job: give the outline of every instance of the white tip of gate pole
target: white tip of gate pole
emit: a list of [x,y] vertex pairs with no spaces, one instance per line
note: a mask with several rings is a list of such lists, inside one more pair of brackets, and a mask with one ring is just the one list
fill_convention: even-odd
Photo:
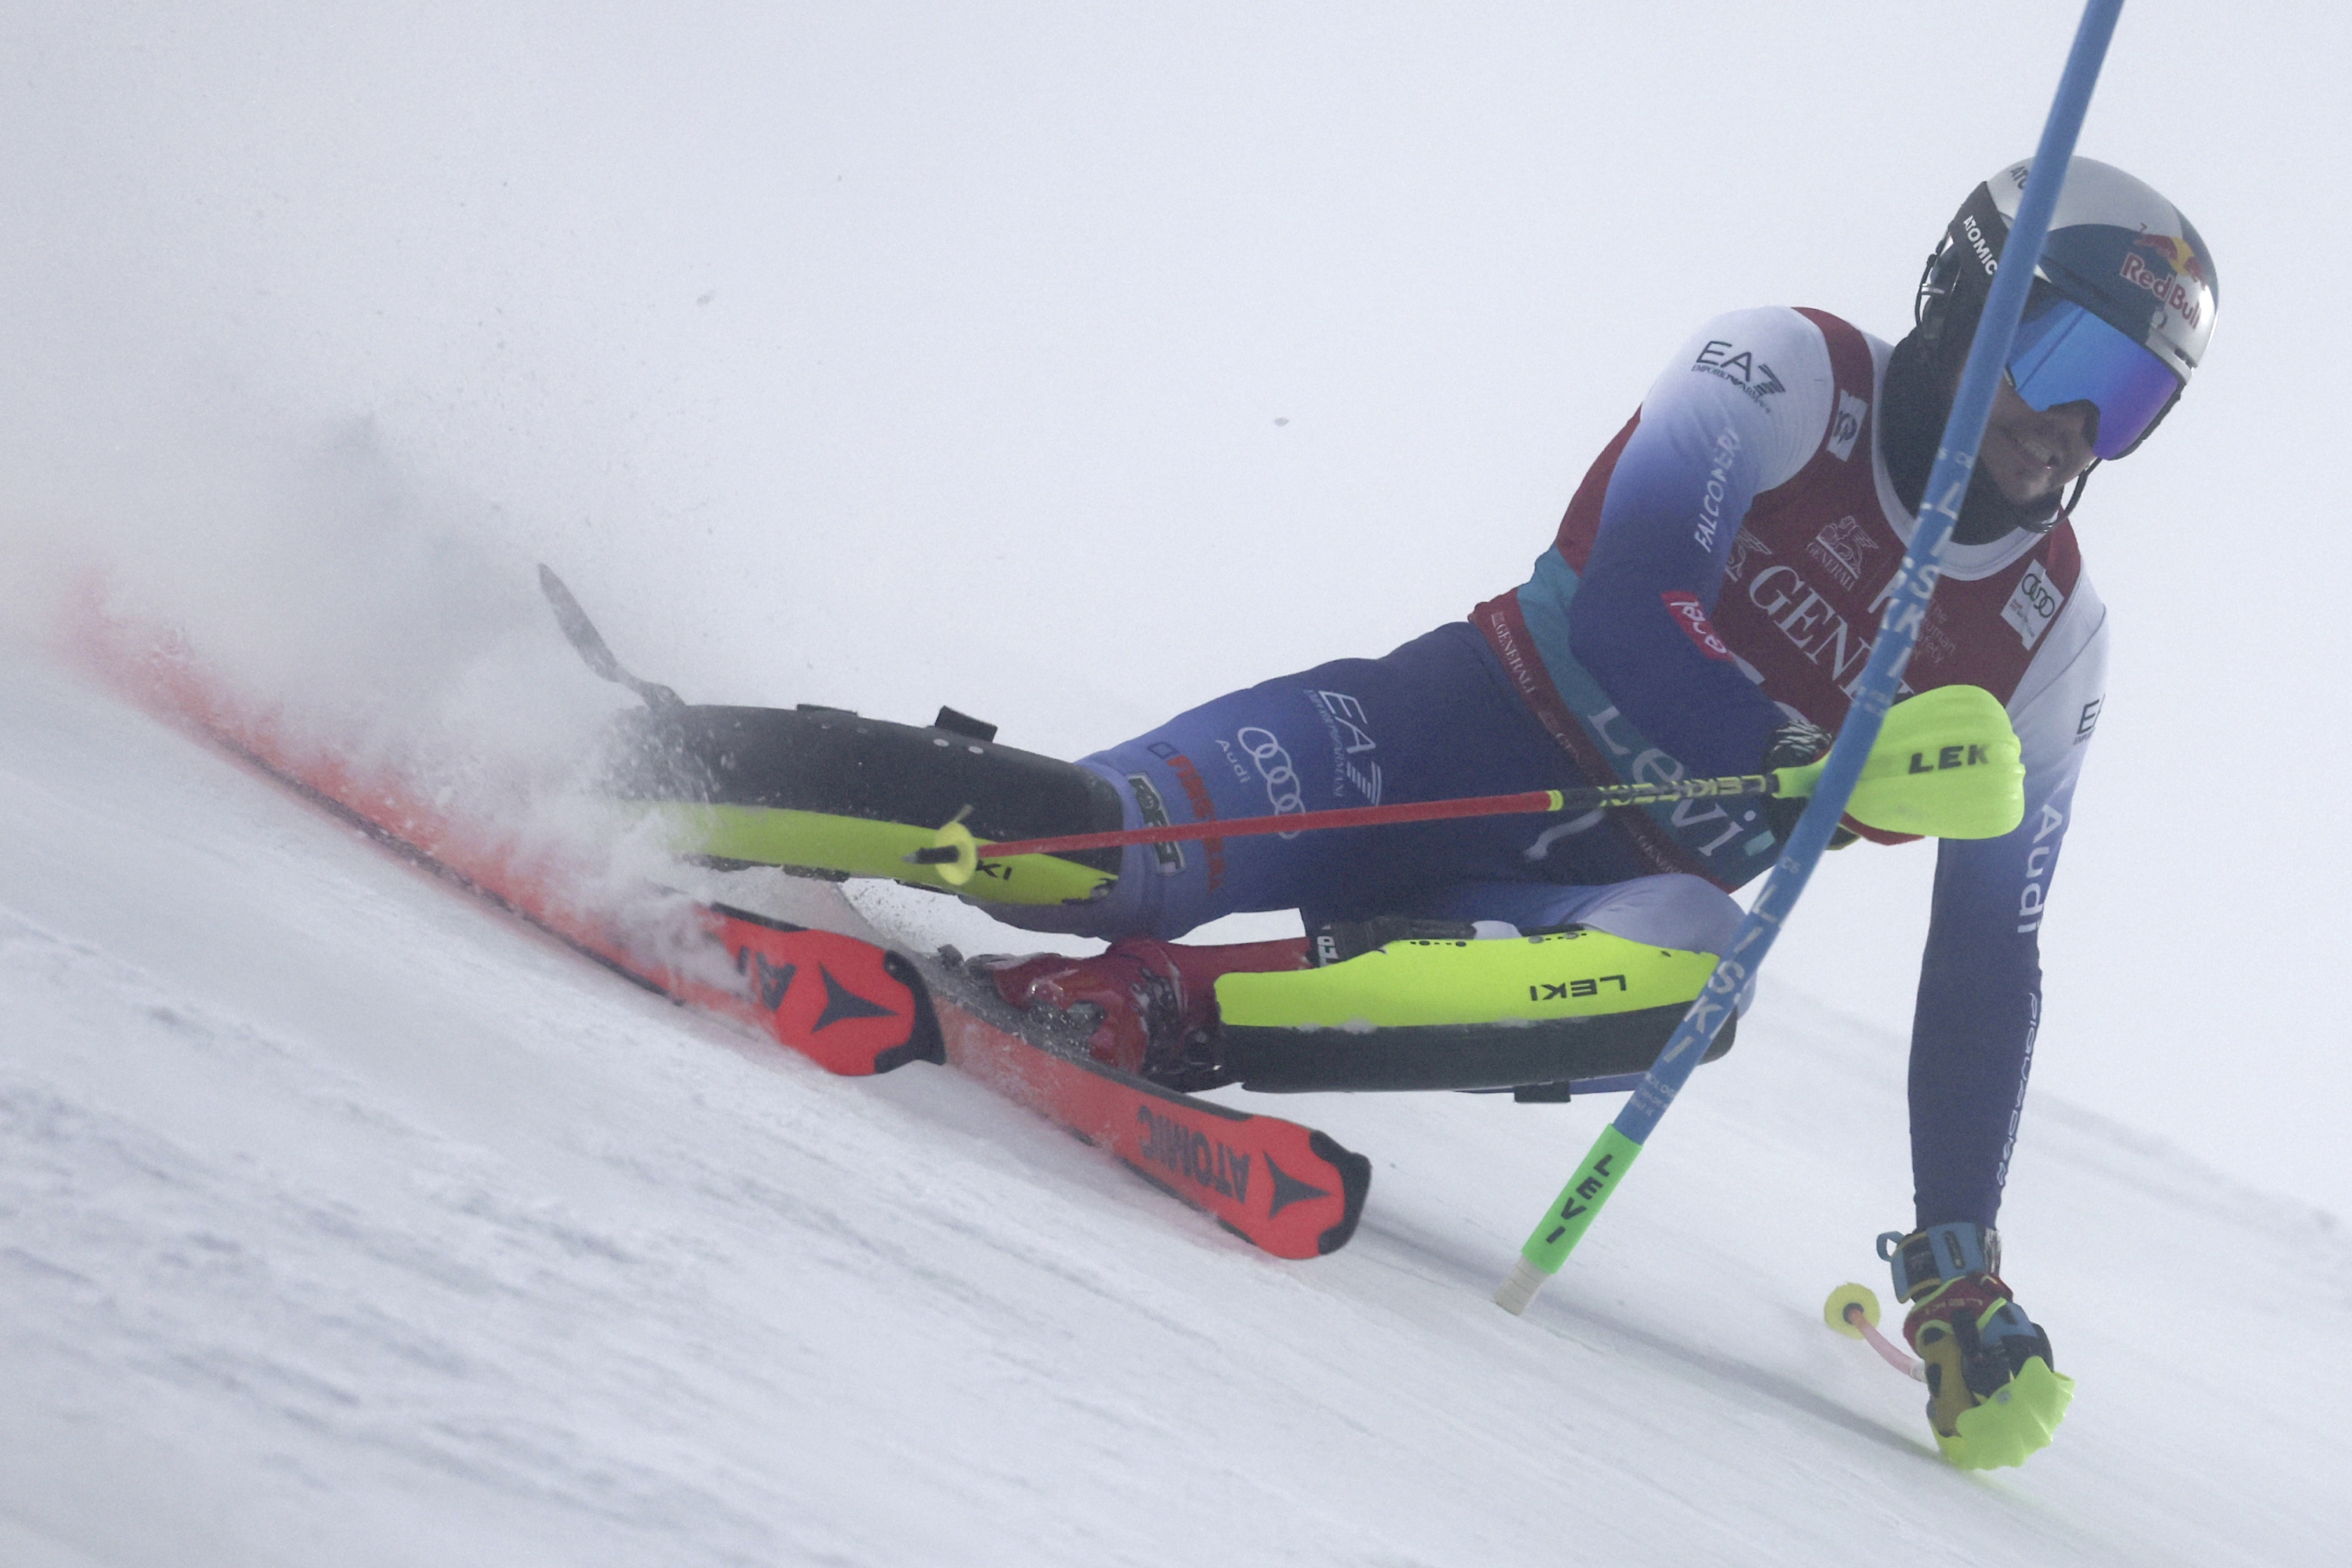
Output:
[[1498,1289],[1494,1298],[1497,1305],[1515,1315],[1522,1315],[1551,1277],[1521,1257],[1516,1260],[1510,1275]]

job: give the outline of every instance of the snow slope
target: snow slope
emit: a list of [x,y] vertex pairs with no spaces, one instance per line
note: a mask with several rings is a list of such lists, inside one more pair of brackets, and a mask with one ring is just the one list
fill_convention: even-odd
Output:
[[[2352,1248],[2323,1216],[2238,1186],[2158,1141],[2037,1094],[2005,1222],[2014,1279],[2082,1389],[2058,1445],[2022,1471],[1968,1477],[1933,1457],[1912,1386],[1819,1324],[1820,1300],[1842,1279],[1884,1284],[1867,1237],[1903,1220],[1902,1042],[1783,987],[1767,995],[1731,1056],[1703,1072],[1569,1270],[1522,1321],[1488,1300],[1525,1230],[1614,1101],[1528,1108],[1481,1097],[1318,1098],[1278,1105],[1373,1157],[1377,1175],[1360,1233],[1340,1255],[1295,1266],[1267,1259],[978,1086],[929,1067],[849,1081],[649,997],[415,870],[219,755],[18,650],[0,670],[0,1561],[15,1565],[930,1563],[2324,1563],[2342,1561]],[[963,931],[948,904],[868,900],[884,923]]]
[[[265,691],[332,707],[367,690],[392,734],[489,732],[526,761],[600,704],[529,592],[534,559],[563,569],[629,660],[700,701],[835,702],[904,720],[950,700],[1034,750],[1076,756],[1238,683],[1403,641],[1520,579],[1586,466],[1693,323],[1737,305],[1801,301],[1899,331],[1922,253],[1967,188],[2032,143],[2074,18],[2071,5],[638,5],[19,0],[0,9],[0,1563],[1036,1562],[1637,1562],[2308,1563],[2343,1557],[2347,1248],[2315,1207],[2352,1215],[2352,1051],[2305,987],[2340,964],[2352,848],[2317,795],[2197,808],[2183,755],[2335,777],[2352,740],[2310,717],[2340,638],[2292,592],[2352,574],[2352,536],[2329,515],[2339,401],[2312,326],[2333,318],[2352,153],[2340,110],[2352,11],[2134,0],[2083,144],[2153,179],[2193,213],[2231,279],[2216,355],[2148,451],[2099,473],[2084,531],[2117,632],[2114,683],[2047,930],[2047,1021],[2003,1224],[2016,1280],[2084,1390],[2059,1447],[2021,1473],[1963,1478],[1930,1459],[1914,1391],[1814,1321],[1832,1283],[1883,1278],[1867,1238],[1906,1214],[1901,1072],[1931,851],[1846,856],[1811,889],[1738,1051],[1701,1075],[1570,1271],[1522,1322],[1486,1303],[1518,1240],[1612,1106],[1317,1100],[1293,1109],[1377,1162],[1366,1226],[1336,1258],[1272,1264],[971,1085],[926,1068],[850,1085],[639,995],[25,652],[92,557]],[[872,919],[972,946],[996,939],[953,905],[859,895]]]

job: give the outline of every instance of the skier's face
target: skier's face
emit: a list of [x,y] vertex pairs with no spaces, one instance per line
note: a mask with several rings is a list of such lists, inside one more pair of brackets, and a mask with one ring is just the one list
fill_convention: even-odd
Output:
[[1999,385],[1979,458],[1979,466],[1990,476],[2006,500],[2020,505],[2040,501],[2063,489],[2087,468],[2094,457],[2092,443],[2096,429],[2097,407],[2086,401],[2063,404],[2037,412],[2018,395],[2005,374]]

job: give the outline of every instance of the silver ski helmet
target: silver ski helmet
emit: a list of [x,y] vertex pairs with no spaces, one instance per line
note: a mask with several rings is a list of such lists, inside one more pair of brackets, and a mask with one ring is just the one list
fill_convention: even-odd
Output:
[[[2085,399],[2100,408],[2095,451],[2105,459],[2131,452],[2170,408],[2206,353],[2218,301],[2217,274],[2210,250],[2179,210],[2150,186],[2110,164],[2078,156],[2072,161],[2041,256],[2009,367],[2012,384],[2037,409]],[[2030,173],[2030,161],[2010,164],[1977,187],[1954,217],[1928,266],[1918,296],[1918,321],[1927,344],[1942,360],[1965,354]]]

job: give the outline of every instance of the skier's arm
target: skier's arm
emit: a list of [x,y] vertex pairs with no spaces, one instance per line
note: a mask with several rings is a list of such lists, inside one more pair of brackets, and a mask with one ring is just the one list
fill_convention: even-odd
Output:
[[1919,1225],[1966,1221],[1993,1226],[2029,1075],[2041,1012],[2040,928],[2105,679],[2104,612],[2084,584],[2067,613],[2081,610],[2093,626],[2061,672],[2011,710],[2027,766],[2026,813],[2020,828],[2000,839],[1942,842],[1915,1019],[1909,1080],[1915,1191]]
[[1707,322],[1654,385],[1607,486],[1599,529],[1570,614],[1570,651],[1633,724],[1696,773],[1721,774],[1752,772],[1782,715],[1690,612],[1691,600],[1711,612],[1735,535],[1755,496],[1786,482],[1801,469],[1824,437],[1834,381],[1821,330],[1794,310],[1758,309]]

